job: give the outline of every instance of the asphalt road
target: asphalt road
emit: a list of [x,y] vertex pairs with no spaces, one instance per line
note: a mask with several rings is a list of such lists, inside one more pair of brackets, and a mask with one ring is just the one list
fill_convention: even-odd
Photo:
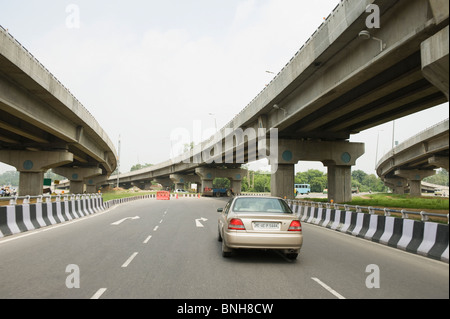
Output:
[[0,239],[0,299],[32,298],[107,299],[113,298],[126,299],[160,299],[312,299],[431,298],[449,298],[449,264],[425,258],[313,225],[303,224],[304,246],[297,261],[288,261],[283,255],[269,251],[239,251],[231,258],[223,258],[217,236],[217,207],[224,207],[225,199],[187,198],[167,201],[143,200],[120,205],[106,212],[56,226]]

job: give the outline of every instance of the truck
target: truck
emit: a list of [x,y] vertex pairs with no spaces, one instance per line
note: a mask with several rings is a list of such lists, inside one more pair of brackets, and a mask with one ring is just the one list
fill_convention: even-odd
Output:
[[211,188],[205,187],[203,192],[202,195],[202,196],[211,197],[230,197],[235,194],[234,193],[232,189],[222,188]]

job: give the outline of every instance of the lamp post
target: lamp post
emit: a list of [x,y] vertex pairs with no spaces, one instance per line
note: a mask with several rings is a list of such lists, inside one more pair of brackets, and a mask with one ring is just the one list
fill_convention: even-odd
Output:
[[378,157],[379,140],[379,133],[382,132],[383,132],[383,130],[379,130],[377,134],[377,140],[376,153],[375,164],[375,168],[376,168]]

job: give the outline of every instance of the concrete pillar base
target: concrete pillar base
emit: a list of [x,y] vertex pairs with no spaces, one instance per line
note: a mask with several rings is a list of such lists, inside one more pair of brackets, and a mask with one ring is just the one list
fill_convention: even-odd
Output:
[[328,168],[327,176],[328,174],[328,200],[336,203],[340,203],[349,202],[352,200],[351,177],[351,166],[346,166],[328,165],[327,170]]
[[435,175],[437,173],[433,170],[397,170],[394,175],[404,178],[408,180],[408,183],[410,187],[410,195],[418,197],[422,195],[421,188],[421,181],[425,178],[429,176]]
[[241,194],[242,190],[242,180],[231,180],[231,188],[233,191],[235,195],[237,195]]
[[27,195],[34,196],[43,195],[43,182],[44,172],[20,172],[19,183],[19,196],[25,196]]
[[294,188],[295,168],[295,164],[279,164],[276,170],[271,176],[271,195],[274,196],[289,199],[294,199]]

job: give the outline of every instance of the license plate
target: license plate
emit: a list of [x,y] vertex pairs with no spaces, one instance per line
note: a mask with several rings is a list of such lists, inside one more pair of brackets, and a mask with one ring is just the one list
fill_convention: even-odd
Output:
[[280,223],[272,222],[254,222],[253,225],[253,229],[256,230],[280,230]]

